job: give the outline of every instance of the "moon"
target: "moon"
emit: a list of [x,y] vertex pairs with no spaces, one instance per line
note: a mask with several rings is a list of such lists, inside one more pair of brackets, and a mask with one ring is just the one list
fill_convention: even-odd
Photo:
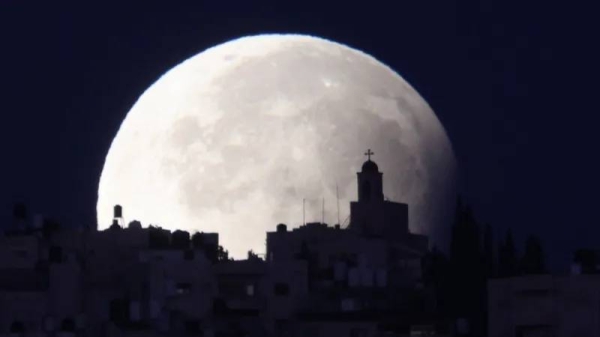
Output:
[[186,60],[165,73],[141,95],[126,116],[107,154],[99,183],[97,208],[98,230],[106,229],[112,223],[112,206],[122,204],[125,221],[140,220],[144,226],[155,225],[171,230],[217,232],[221,243],[235,259],[245,257],[249,249],[262,254],[265,250],[266,231],[272,231],[279,222],[294,228],[308,221],[324,221],[329,224],[346,223],[349,215],[349,202],[357,199],[357,173],[365,159],[364,152],[370,148],[375,153],[373,157],[383,175],[385,199],[409,204],[409,227],[412,232],[430,235],[434,242],[444,239],[454,199],[456,162],[451,144],[445,130],[428,104],[403,78],[387,66],[365,53],[342,44],[311,36],[284,34],[271,34],[239,38],[208,49]]

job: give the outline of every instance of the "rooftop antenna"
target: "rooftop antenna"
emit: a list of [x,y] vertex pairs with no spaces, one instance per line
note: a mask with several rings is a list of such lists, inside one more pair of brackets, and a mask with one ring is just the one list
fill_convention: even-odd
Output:
[[303,225],[305,225],[306,224],[305,219],[305,198],[303,198]]
[[322,224],[326,223],[324,221],[324,196],[322,199]]
[[339,204],[339,196],[338,185],[336,181],[336,193],[337,211],[337,224],[340,225],[340,221]]

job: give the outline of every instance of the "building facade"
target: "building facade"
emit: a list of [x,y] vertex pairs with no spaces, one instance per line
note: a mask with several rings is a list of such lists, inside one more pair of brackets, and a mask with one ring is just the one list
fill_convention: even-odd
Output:
[[488,337],[531,337],[535,336],[562,337],[589,337],[600,336],[600,275],[590,275],[581,274],[560,276],[544,275],[536,275],[515,277],[503,279],[490,280],[488,286],[488,294],[489,298],[488,307]]
[[217,233],[197,233],[192,236],[182,231],[171,232],[154,227],[144,228],[135,220],[125,228],[121,218],[122,208],[115,206],[115,221],[109,229],[97,232],[94,228],[62,230],[49,223],[22,228],[0,238],[0,336],[156,336],[160,335],[233,336],[390,336],[407,335],[411,328],[427,323],[433,301],[430,292],[421,282],[421,259],[427,251],[427,237],[408,232],[408,205],[384,200],[382,192],[382,174],[369,158],[358,174],[358,201],[351,204],[350,225],[346,228],[313,222],[290,230],[283,224],[277,225],[274,231],[267,233],[266,256],[264,260],[250,252],[247,260],[231,261],[219,245]]

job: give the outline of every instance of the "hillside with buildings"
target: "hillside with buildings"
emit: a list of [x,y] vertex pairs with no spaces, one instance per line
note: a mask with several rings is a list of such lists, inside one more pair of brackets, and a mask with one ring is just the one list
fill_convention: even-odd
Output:
[[368,159],[358,174],[358,200],[352,203],[349,226],[308,223],[292,230],[284,224],[273,225],[273,231],[266,233],[266,254],[262,258],[250,251],[246,260],[231,260],[216,233],[171,232],[154,226],[143,228],[138,221],[122,224],[122,206],[115,206],[113,226],[103,232],[92,228],[60,228],[60,224],[38,217],[30,219],[22,206],[15,207],[15,223],[0,236],[0,336],[361,336],[478,336],[487,334],[491,336],[574,336],[566,332],[578,332],[577,336],[599,336],[600,280],[596,274],[596,254],[582,251],[572,276],[556,277],[544,274],[539,245],[534,244],[517,269],[511,239],[503,244],[496,269],[491,237],[487,231],[481,248],[472,213],[459,204],[449,260],[441,252],[429,249],[427,236],[410,233],[408,229],[408,205],[384,200],[382,192],[382,174],[375,163]]

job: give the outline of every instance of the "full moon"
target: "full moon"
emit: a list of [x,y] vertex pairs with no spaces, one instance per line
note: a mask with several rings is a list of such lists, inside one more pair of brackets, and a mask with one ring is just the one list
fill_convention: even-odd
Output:
[[169,70],[143,93],[128,113],[110,147],[99,182],[97,209],[98,229],[110,227],[113,205],[121,204],[125,221],[140,220],[144,226],[155,225],[171,230],[218,232],[221,245],[235,258],[244,258],[250,249],[259,254],[265,251],[266,231],[272,231],[278,223],[285,223],[293,229],[304,222],[348,223],[349,202],[357,199],[357,173],[365,159],[364,152],[369,148],[375,153],[373,157],[383,175],[385,199],[409,204],[409,226],[412,232],[430,235],[434,243],[445,238],[454,198],[456,164],[451,144],[443,127],[428,104],[404,79],[383,63],[360,51],[332,41],[304,35],[260,35],[236,39],[203,51]]

